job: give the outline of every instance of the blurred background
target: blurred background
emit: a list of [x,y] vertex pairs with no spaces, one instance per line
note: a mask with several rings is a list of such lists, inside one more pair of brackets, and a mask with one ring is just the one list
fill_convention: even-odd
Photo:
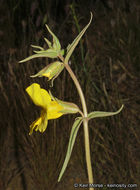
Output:
[[[0,0],[0,94],[0,190],[66,190],[71,190],[75,189],[73,183],[88,183],[85,159],[83,127],[80,128],[71,158],[65,173],[60,183],[57,182],[58,176],[62,166],[65,156],[69,139],[70,131],[76,115],[67,115],[55,120],[50,120],[47,129],[43,134],[35,132],[29,137],[29,125],[40,115],[40,109],[32,103],[25,91],[25,88],[34,82],[38,82],[44,88],[49,89],[50,85],[46,78],[37,78],[33,79],[29,77],[40,70],[52,60],[43,58],[34,59],[26,63],[20,64],[17,62],[33,54],[30,44],[46,47],[43,38],[46,37],[52,40],[45,27],[46,22],[59,39],[63,48],[67,47],[89,21],[90,17],[90,10],[93,14],[93,21],[74,52],[71,58],[71,66],[79,80],[85,95],[89,112],[97,110],[104,111],[116,111],[123,103],[125,106],[121,113],[115,116],[101,119],[95,119],[89,122],[89,127],[91,147],[91,155],[94,178],[94,183],[105,184],[119,183],[120,184],[137,184],[138,190],[140,175],[140,129],[139,124],[140,101],[139,96],[140,92],[138,75],[140,71],[140,4],[139,0],[89,0],[85,1],[79,0],[9,0]],[[51,93],[58,98],[67,101],[71,101],[81,106],[77,92],[73,83],[67,72],[63,71],[60,76],[54,82],[54,86]]]

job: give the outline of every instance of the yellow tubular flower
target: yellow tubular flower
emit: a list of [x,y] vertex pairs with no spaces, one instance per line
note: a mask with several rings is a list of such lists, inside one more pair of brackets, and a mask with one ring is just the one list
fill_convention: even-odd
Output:
[[40,85],[36,83],[33,83],[33,84],[26,88],[26,91],[34,103],[36,105],[41,107],[42,109],[40,117],[33,122],[30,126],[30,134],[29,132],[30,136],[35,128],[35,131],[39,130],[40,132],[44,132],[46,130],[49,118],[50,119],[55,119],[60,117],[64,114],[59,112],[64,109],[63,108],[63,107],[56,102],[57,101],[52,101],[50,96],[48,92],[44,89],[40,88]]
[[48,122],[48,120],[53,119],[59,118],[60,117],[64,114],[72,113],[76,113],[80,111],[79,110],[78,106],[72,103],[61,101],[57,99],[56,99],[44,89],[40,88],[40,85],[36,83],[32,83],[28,88],[27,86],[26,91],[34,103],[36,105],[42,108],[41,112],[40,117],[33,122],[30,126],[30,130],[29,135],[31,135],[33,131],[33,130],[43,132],[46,130]]

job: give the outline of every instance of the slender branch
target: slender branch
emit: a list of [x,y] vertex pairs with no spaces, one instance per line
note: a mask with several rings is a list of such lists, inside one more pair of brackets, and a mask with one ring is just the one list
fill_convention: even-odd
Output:
[[64,63],[64,59],[60,54],[59,57],[64,64],[65,67],[69,73],[72,79],[73,80],[76,87],[78,91],[81,101],[84,114],[85,117],[87,117],[87,108],[84,95],[78,80],[77,79],[75,75],[72,70],[68,64]]
[[68,64],[65,64],[65,67],[69,73],[74,82],[79,94],[81,100],[84,116],[85,117],[87,117],[87,108],[84,95],[83,96],[83,92],[80,85],[78,80],[77,79],[75,75]]
[[[88,121],[87,119],[84,119],[83,123],[84,127],[84,131],[85,143],[85,148],[86,158],[87,168],[88,176],[89,184],[93,184],[93,176],[91,162],[90,148],[89,139]],[[65,67],[69,73],[77,89],[81,100],[83,111],[84,117],[86,118],[87,116],[87,108],[85,98],[82,90],[78,80],[77,79],[75,75],[68,64],[64,63],[64,58],[60,56],[59,58],[62,60],[65,66]],[[89,188],[90,190],[94,190],[94,188]]]

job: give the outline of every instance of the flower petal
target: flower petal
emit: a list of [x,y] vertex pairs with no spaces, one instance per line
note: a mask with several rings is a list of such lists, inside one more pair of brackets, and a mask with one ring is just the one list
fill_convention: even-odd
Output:
[[40,88],[40,85],[36,83],[33,83],[33,84],[26,88],[26,91],[34,103],[35,104],[38,106],[42,107],[42,108],[46,109],[48,105],[51,101],[51,98],[48,92],[44,89]]
[[46,129],[47,127],[48,121],[47,114],[46,110],[42,110],[41,112],[41,116],[33,122],[30,126],[30,130],[29,134],[30,136],[35,128],[35,131],[39,131],[38,130],[43,133]]
[[60,117],[64,114],[59,112],[64,108],[55,101],[50,101],[52,102],[48,105],[47,110],[47,114],[48,120],[51,119],[55,119]]

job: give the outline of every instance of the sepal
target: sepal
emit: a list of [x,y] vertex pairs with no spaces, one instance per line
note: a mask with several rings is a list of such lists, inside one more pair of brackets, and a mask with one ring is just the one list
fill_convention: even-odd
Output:
[[76,104],[72,103],[59,100],[56,98],[55,99],[63,108],[61,111],[61,113],[65,114],[69,114],[78,113],[80,110],[78,106]]
[[77,112],[81,113],[80,109],[79,108],[76,104],[70,102],[62,101],[56,98],[52,95],[51,91],[49,91],[50,96],[53,101],[56,101],[60,106],[61,104],[62,109],[63,108],[60,112],[64,114],[70,114],[79,113]]
[[47,44],[49,48],[48,50],[47,48],[47,50],[42,47],[33,45],[30,45],[34,48],[36,49],[32,51],[35,53],[35,54],[28,57],[18,62],[21,63],[22,63],[30,60],[36,58],[42,57],[55,58],[59,57],[59,55],[63,56],[64,55],[64,51],[65,50],[61,49],[61,45],[58,39],[55,35],[50,29],[47,24],[46,27],[49,32],[52,36],[53,38],[53,42],[51,43],[48,39],[44,38],[44,39]]
[[59,52],[61,50],[61,46],[59,41],[55,34],[51,31],[48,25],[47,24],[45,25],[50,34],[52,35],[53,39],[53,43],[52,48],[57,51]]

